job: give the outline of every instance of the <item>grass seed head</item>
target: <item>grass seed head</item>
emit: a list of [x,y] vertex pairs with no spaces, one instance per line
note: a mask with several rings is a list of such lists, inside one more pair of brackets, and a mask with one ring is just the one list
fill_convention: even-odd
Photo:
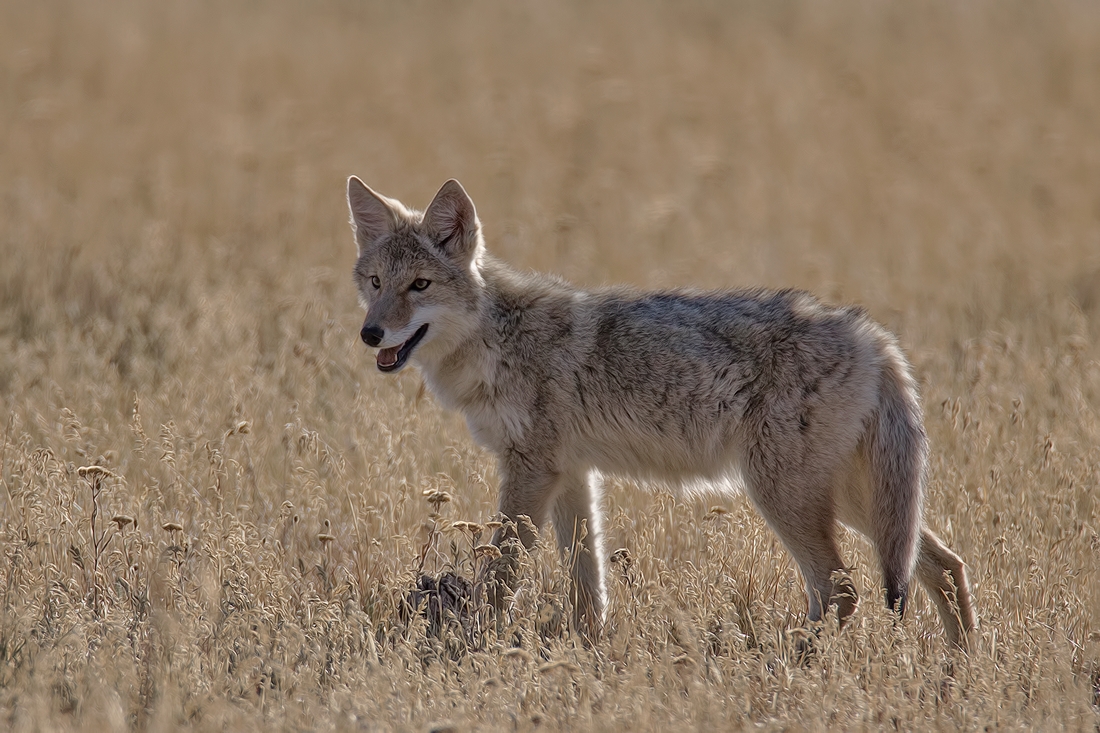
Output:
[[452,501],[452,496],[446,491],[435,489],[426,489],[423,494],[429,504],[433,507],[434,511],[438,512],[442,505]]
[[571,676],[577,675],[581,671],[579,666],[571,662],[563,660],[542,664],[538,669],[539,673],[545,675],[561,671],[566,673]]
[[113,516],[111,521],[115,523],[120,530],[131,524],[135,524],[135,519],[129,515],[119,515]]
[[116,475],[106,468],[98,465],[81,466],[77,470],[77,474],[82,477],[90,478],[97,477],[116,477]]
[[474,548],[475,557],[482,558],[496,559],[501,557],[501,550],[497,546],[490,544],[483,544]]
[[624,569],[631,567],[634,561],[632,556],[629,550],[625,548],[621,548],[614,551],[609,557],[609,562],[621,565]]

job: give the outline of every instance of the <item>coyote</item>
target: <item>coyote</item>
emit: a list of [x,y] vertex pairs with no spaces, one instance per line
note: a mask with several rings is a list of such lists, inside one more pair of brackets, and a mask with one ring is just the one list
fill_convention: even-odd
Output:
[[841,623],[854,612],[857,597],[834,539],[839,521],[872,541],[882,568],[887,606],[902,614],[914,570],[935,603],[950,641],[963,647],[975,623],[964,563],[922,524],[922,505],[928,450],[915,383],[895,338],[856,307],[828,307],[802,291],[782,290],[636,292],[625,288],[580,289],[554,277],[516,272],[486,252],[475,205],[457,180],[446,181],[423,214],[377,193],[352,176],[346,192],[358,254],[353,277],[366,315],[360,338],[374,350],[378,370],[392,374],[413,361],[430,389],[445,406],[462,412],[475,439],[499,458],[501,515],[517,524],[494,535],[497,546],[516,536],[528,548],[548,519],[570,565],[576,622],[585,633],[598,631],[605,605],[604,554],[601,544],[600,475],[618,475],[689,491],[745,491],[797,562],[805,582],[809,620],[816,623],[833,604]]

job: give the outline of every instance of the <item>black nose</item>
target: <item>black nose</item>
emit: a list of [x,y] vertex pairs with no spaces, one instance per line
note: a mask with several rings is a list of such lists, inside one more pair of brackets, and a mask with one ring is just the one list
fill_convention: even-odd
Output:
[[361,331],[361,337],[365,344],[371,347],[377,347],[381,342],[384,336],[384,330],[374,326],[367,326],[365,324]]

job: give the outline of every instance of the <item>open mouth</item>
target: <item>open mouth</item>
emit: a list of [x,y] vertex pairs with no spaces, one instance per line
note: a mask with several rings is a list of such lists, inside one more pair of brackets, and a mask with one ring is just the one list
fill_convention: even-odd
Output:
[[378,369],[383,372],[392,372],[401,368],[406,362],[412,351],[425,335],[428,329],[428,324],[424,323],[403,345],[382,349],[378,352],[376,359]]

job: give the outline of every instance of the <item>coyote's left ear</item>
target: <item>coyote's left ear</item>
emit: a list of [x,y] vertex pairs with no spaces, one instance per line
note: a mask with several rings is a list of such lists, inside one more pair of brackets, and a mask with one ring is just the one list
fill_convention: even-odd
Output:
[[422,224],[435,244],[448,256],[464,264],[468,263],[475,255],[481,244],[481,234],[480,225],[473,202],[457,180],[451,179],[443,185],[425,211]]

